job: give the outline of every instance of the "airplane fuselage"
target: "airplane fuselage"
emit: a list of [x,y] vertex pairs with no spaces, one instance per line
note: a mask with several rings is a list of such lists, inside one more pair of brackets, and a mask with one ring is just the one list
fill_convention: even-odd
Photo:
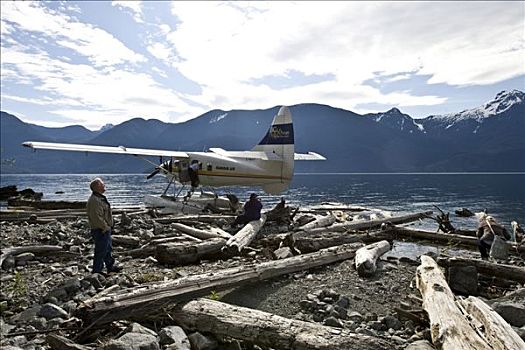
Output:
[[[174,167],[172,174],[176,177],[176,180],[183,183],[188,181],[185,177],[185,170],[194,160],[199,163],[198,177],[201,185],[210,186],[251,185],[259,185],[279,183],[287,183],[292,179],[292,174],[283,172],[283,160],[259,159],[247,157],[242,157],[242,152],[238,152],[241,156],[227,156],[206,152],[188,152],[189,158],[178,163],[178,166]],[[235,153],[230,151],[229,153]]]

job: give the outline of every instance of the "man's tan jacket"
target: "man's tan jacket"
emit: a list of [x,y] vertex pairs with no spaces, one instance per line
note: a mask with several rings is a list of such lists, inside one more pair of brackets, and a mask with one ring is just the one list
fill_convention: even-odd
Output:
[[113,219],[112,214],[111,207],[105,196],[94,191],[87,201],[87,207],[86,207],[88,218],[89,225],[91,229],[101,229],[103,233],[109,231],[113,225]]

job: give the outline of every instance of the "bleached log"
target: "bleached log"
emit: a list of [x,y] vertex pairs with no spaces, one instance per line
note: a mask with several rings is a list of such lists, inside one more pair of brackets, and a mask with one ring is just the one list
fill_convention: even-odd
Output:
[[521,283],[525,283],[525,268],[517,266],[495,263],[483,260],[458,257],[447,258],[439,257],[437,261],[439,265],[447,267],[457,265],[466,265],[475,266],[478,272],[487,275],[510,280],[516,281]]
[[161,244],[156,246],[156,250],[155,257],[161,264],[180,265],[195,263],[203,259],[213,259],[221,256],[221,249],[225,244],[226,240],[219,238],[213,238],[201,242],[167,243]]
[[112,235],[112,241],[113,245],[119,246],[123,246],[136,247],[140,245],[140,241],[139,238],[130,236],[122,235]]
[[263,214],[259,220],[255,220],[248,223],[238,232],[227,241],[225,247],[226,250],[231,252],[234,251],[240,252],[252,242],[255,238],[260,229],[262,228],[266,220],[266,216]]
[[304,236],[300,232],[284,234],[270,235],[256,241],[256,246],[261,246],[276,249],[279,247],[281,242],[285,240],[287,235],[291,234],[293,235],[294,247],[303,253],[308,253],[320,250],[326,248],[345,244],[361,242],[364,243],[371,243],[387,239],[392,235],[385,234],[383,230],[366,234],[361,233],[357,234],[350,234],[342,232],[324,233]]
[[155,219],[156,222],[163,224],[175,223],[177,222],[181,223],[185,223],[191,225],[191,223],[196,221],[199,222],[214,223],[220,219],[224,219],[230,221],[236,217],[233,215],[228,215],[218,214],[214,215],[208,214],[204,214],[202,215],[189,215],[179,216],[160,218]]
[[447,283],[444,276],[436,262],[430,256],[421,255],[421,265],[417,267],[416,282],[417,286],[422,295],[423,301],[423,308],[427,311],[430,322],[430,328],[432,340],[434,344],[444,350],[489,350],[491,348],[470,325],[465,316],[456,304],[454,296]]
[[325,350],[342,349],[351,350],[372,349],[381,350],[392,349],[392,345],[380,338],[353,333],[344,329],[337,329],[315,323],[290,319],[265,312],[206,299],[198,299],[179,306],[168,314],[185,329],[214,334],[220,338],[227,337],[255,343],[266,348],[298,350]]
[[483,327],[482,331],[489,344],[496,350],[504,350],[525,349],[525,343],[507,322],[493,309],[477,297],[470,296],[466,299],[460,300],[459,302],[466,311],[484,326]]
[[[448,233],[446,234],[420,230],[398,227],[394,227],[387,230],[387,232],[393,236],[400,236],[418,239],[422,239],[431,240],[448,244],[452,244],[456,243],[463,244],[471,246],[477,246],[477,238],[475,237],[459,235]],[[509,252],[525,252],[525,245],[520,246],[514,243],[510,242],[506,242],[509,247]]]
[[[328,232],[343,232],[347,231],[368,230],[378,228],[384,223],[388,223],[393,225],[411,222],[427,218],[432,214],[432,211],[418,213],[405,215],[379,219],[353,222],[336,223],[328,227],[321,227],[308,230],[307,234],[316,234]],[[303,232],[302,227],[299,232]]]
[[312,221],[300,227],[299,226],[299,230],[307,232],[317,228],[323,228],[331,225],[335,223],[336,221],[336,217],[330,213],[330,214],[323,216]]
[[176,229],[189,235],[203,240],[211,238],[219,238],[228,239],[232,237],[229,233],[221,229],[211,226],[209,230],[203,230],[188,226],[181,223],[174,223],[170,225]]
[[271,261],[251,266],[242,266],[215,271],[202,274],[182,277],[172,281],[150,284],[116,292],[99,299],[83,303],[77,310],[78,317],[82,318],[89,323],[97,320],[98,324],[108,323],[114,320],[129,319],[136,319],[143,320],[149,314],[158,314],[158,307],[168,304],[184,301],[205,295],[213,290],[217,291],[228,289],[234,286],[264,280],[291,273],[317,267],[352,258],[355,256],[355,251],[362,245],[343,245],[322,250],[318,252],[291,257],[286,259]]
[[381,240],[383,241],[376,242],[359,249],[356,253],[355,262],[355,266],[359,276],[365,277],[369,277],[373,275],[377,268],[376,263],[378,258],[387,252],[391,249],[389,242],[385,240]]
[[10,256],[24,253],[29,252],[36,254],[43,254],[61,251],[64,249],[61,246],[43,245],[40,246],[22,246],[6,248],[2,248],[2,253],[0,256],[0,269],[4,261],[4,260]]

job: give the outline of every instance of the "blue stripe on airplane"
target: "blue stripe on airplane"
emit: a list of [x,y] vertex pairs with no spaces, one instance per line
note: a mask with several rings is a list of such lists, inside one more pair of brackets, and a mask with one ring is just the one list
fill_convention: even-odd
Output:
[[294,140],[293,123],[288,124],[272,125],[265,136],[258,145],[264,145],[287,144],[294,144]]

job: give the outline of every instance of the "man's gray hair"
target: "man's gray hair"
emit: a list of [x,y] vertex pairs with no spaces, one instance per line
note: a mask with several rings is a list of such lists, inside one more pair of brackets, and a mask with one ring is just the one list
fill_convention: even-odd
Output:
[[90,184],[90,188],[92,191],[96,191],[95,190],[97,186],[97,184],[102,183],[102,179],[98,177],[94,179],[93,179]]

